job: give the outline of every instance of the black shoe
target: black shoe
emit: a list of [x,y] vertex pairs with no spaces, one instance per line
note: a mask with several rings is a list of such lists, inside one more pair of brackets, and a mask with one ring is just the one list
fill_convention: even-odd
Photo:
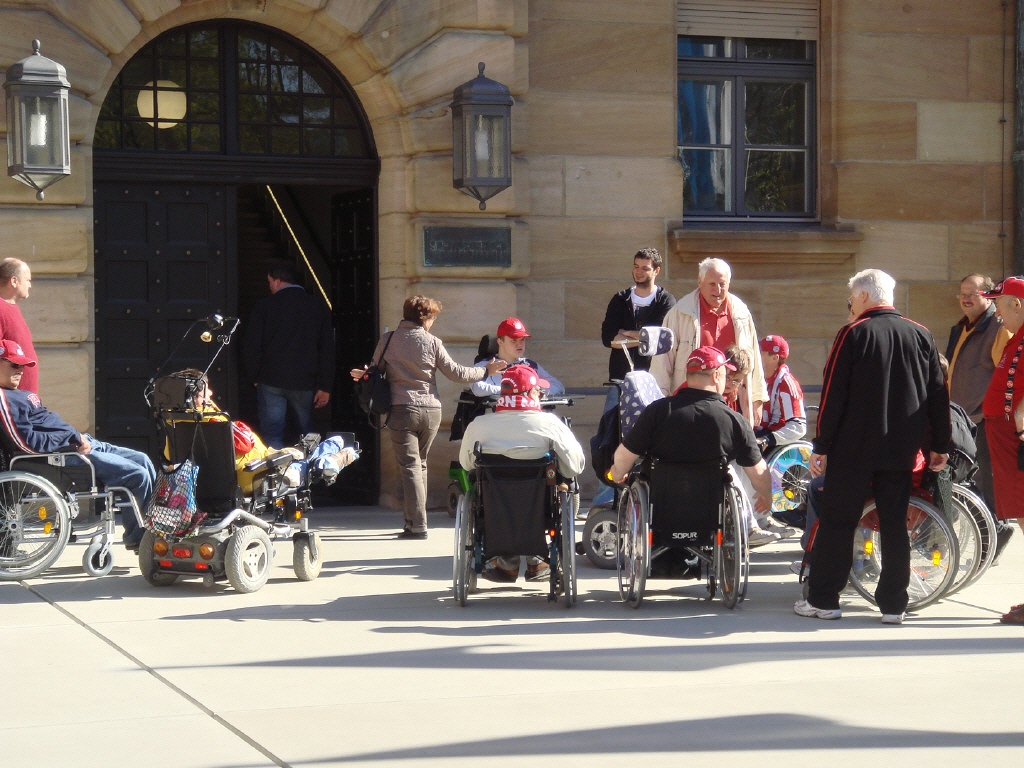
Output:
[[428,538],[428,531],[413,531],[409,529],[404,529],[398,533],[396,538],[401,539],[409,539],[424,540]]
[[995,553],[992,564],[993,566],[997,565],[1002,552],[1014,534],[1014,529],[1011,524],[1004,523],[997,529]]

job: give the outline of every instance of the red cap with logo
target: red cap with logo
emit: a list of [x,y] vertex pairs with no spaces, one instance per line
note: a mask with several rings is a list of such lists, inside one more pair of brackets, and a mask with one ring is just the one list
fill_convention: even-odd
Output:
[[501,387],[502,394],[524,394],[536,387],[546,389],[550,387],[550,383],[546,380],[541,378],[531,366],[521,364],[508,367],[502,372]]
[[774,354],[778,354],[783,358],[789,358],[789,346],[787,341],[782,337],[778,335],[769,335],[760,340],[759,345],[760,350]]
[[521,320],[514,317],[508,317],[499,324],[496,335],[500,337],[507,337],[515,339],[522,338],[529,338],[530,336]]
[[703,346],[694,350],[687,359],[686,364],[686,370],[689,372],[695,372],[716,369],[724,365],[729,370],[735,371],[738,368],[731,362],[728,359],[722,351],[712,346]]
[[986,298],[996,298],[1000,296],[1011,296],[1024,299],[1024,277],[1018,276],[1004,278],[992,291],[984,292],[981,295]]
[[33,366],[37,365],[36,361],[25,355],[24,351],[18,343],[14,341],[3,338],[0,342],[0,359],[5,359],[17,365]]

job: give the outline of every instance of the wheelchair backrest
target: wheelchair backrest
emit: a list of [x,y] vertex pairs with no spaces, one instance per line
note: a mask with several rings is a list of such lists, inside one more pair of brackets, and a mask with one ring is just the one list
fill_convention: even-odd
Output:
[[627,373],[620,387],[619,404],[620,439],[624,439],[646,407],[664,396],[653,375],[649,371],[635,370]]
[[652,461],[650,471],[650,496],[652,507],[652,528],[657,543],[682,545],[702,544],[718,528],[720,508],[724,499],[725,489],[729,481],[728,462],[722,458],[707,462],[693,463],[679,463],[663,461]]
[[215,514],[227,511],[234,507],[238,490],[237,483],[231,421],[195,421],[196,412],[164,412],[164,430],[167,437],[167,457],[170,463],[175,464],[190,458],[199,466],[197,481],[197,502],[200,509],[208,514]]
[[182,376],[165,376],[153,381],[150,406],[157,411],[185,411],[194,408],[195,397],[202,389],[202,379]]
[[547,522],[553,511],[554,486],[557,481],[556,462],[550,454],[539,459],[517,460],[498,454],[484,454],[476,451],[477,498],[483,504],[484,546],[486,556],[507,555],[547,555],[545,534]]
[[488,361],[497,355],[498,351],[497,339],[497,335],[484,335],[481,339],[478,346],[477,354],[474,360],[474,365],[484,361]]

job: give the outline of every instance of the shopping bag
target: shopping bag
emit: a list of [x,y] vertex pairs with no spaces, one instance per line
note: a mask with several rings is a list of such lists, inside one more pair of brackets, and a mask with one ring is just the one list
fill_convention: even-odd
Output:
[[146,510],[145,523],[147,528],[166,537],[175,538],[182,538],[189,535],[206,517],[205,513],[198,511],[196,499],[196,486],[199,468],[191,459],[187,459],[177,466],[159,470],[151,500]]

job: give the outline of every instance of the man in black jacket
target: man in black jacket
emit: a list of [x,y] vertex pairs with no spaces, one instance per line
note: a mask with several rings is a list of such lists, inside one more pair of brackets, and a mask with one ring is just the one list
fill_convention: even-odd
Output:
[[[622,380],[631,369],[628,354],[635,369],[649,370],[651,358],[638,354],[639,330],[645,326],[660,326],[666,314],[675,305],[675,299],[665,288],[654,285],[663,263],[660,253],[654,248],[643,248],[634,255],[632,273],[634,285],[615,294],[609,302],[601,331],[603,346],[611,348],[609,360],[609,380]],[[614,500],[614,489],[607,485],[603,485],[591,504],[608,504]],[[618,388],[613,386],[609,390],[604,408],[604,413],[617,406]],[[619,342],[626,342],[627,347],[624,352]]]
[[818,530],[811,554],[808,598],[797,602],[793,610],[801,616],[825,619],[840,619],[839,595],[846,585],[852,563],[854,534],[867,499],[875,498],[880,527],[883,568],[875,595],[884,623],[901,624],[908,601],[910,550],[905,518],[912,486],[912,471],[919,450],[927,452],[929,470],[937,471],[945,467],[951,432],[948,396],[932,336],[926,328],[901,316],[892,306],[895,279],[880,270],[868,269],[857,274],[849,281],[851,310],[855,319],[839,331],[825,366],[817,428],[810,463],[811,474],[816,477],[828,471]]
[[309,432],[313,408],[326,407],[333,387],[335,344],[330,312],[322,302],[307,293],[299,283],[299,276],[291,265],[282,263],[270,266],[267,276],[271,295],[258,302],[251,315],[244,338],[242,351],[244,367],[256,386],[260,430],[267,445],[276,448],[284,448],[287,412],[292,411],[301,435]]

